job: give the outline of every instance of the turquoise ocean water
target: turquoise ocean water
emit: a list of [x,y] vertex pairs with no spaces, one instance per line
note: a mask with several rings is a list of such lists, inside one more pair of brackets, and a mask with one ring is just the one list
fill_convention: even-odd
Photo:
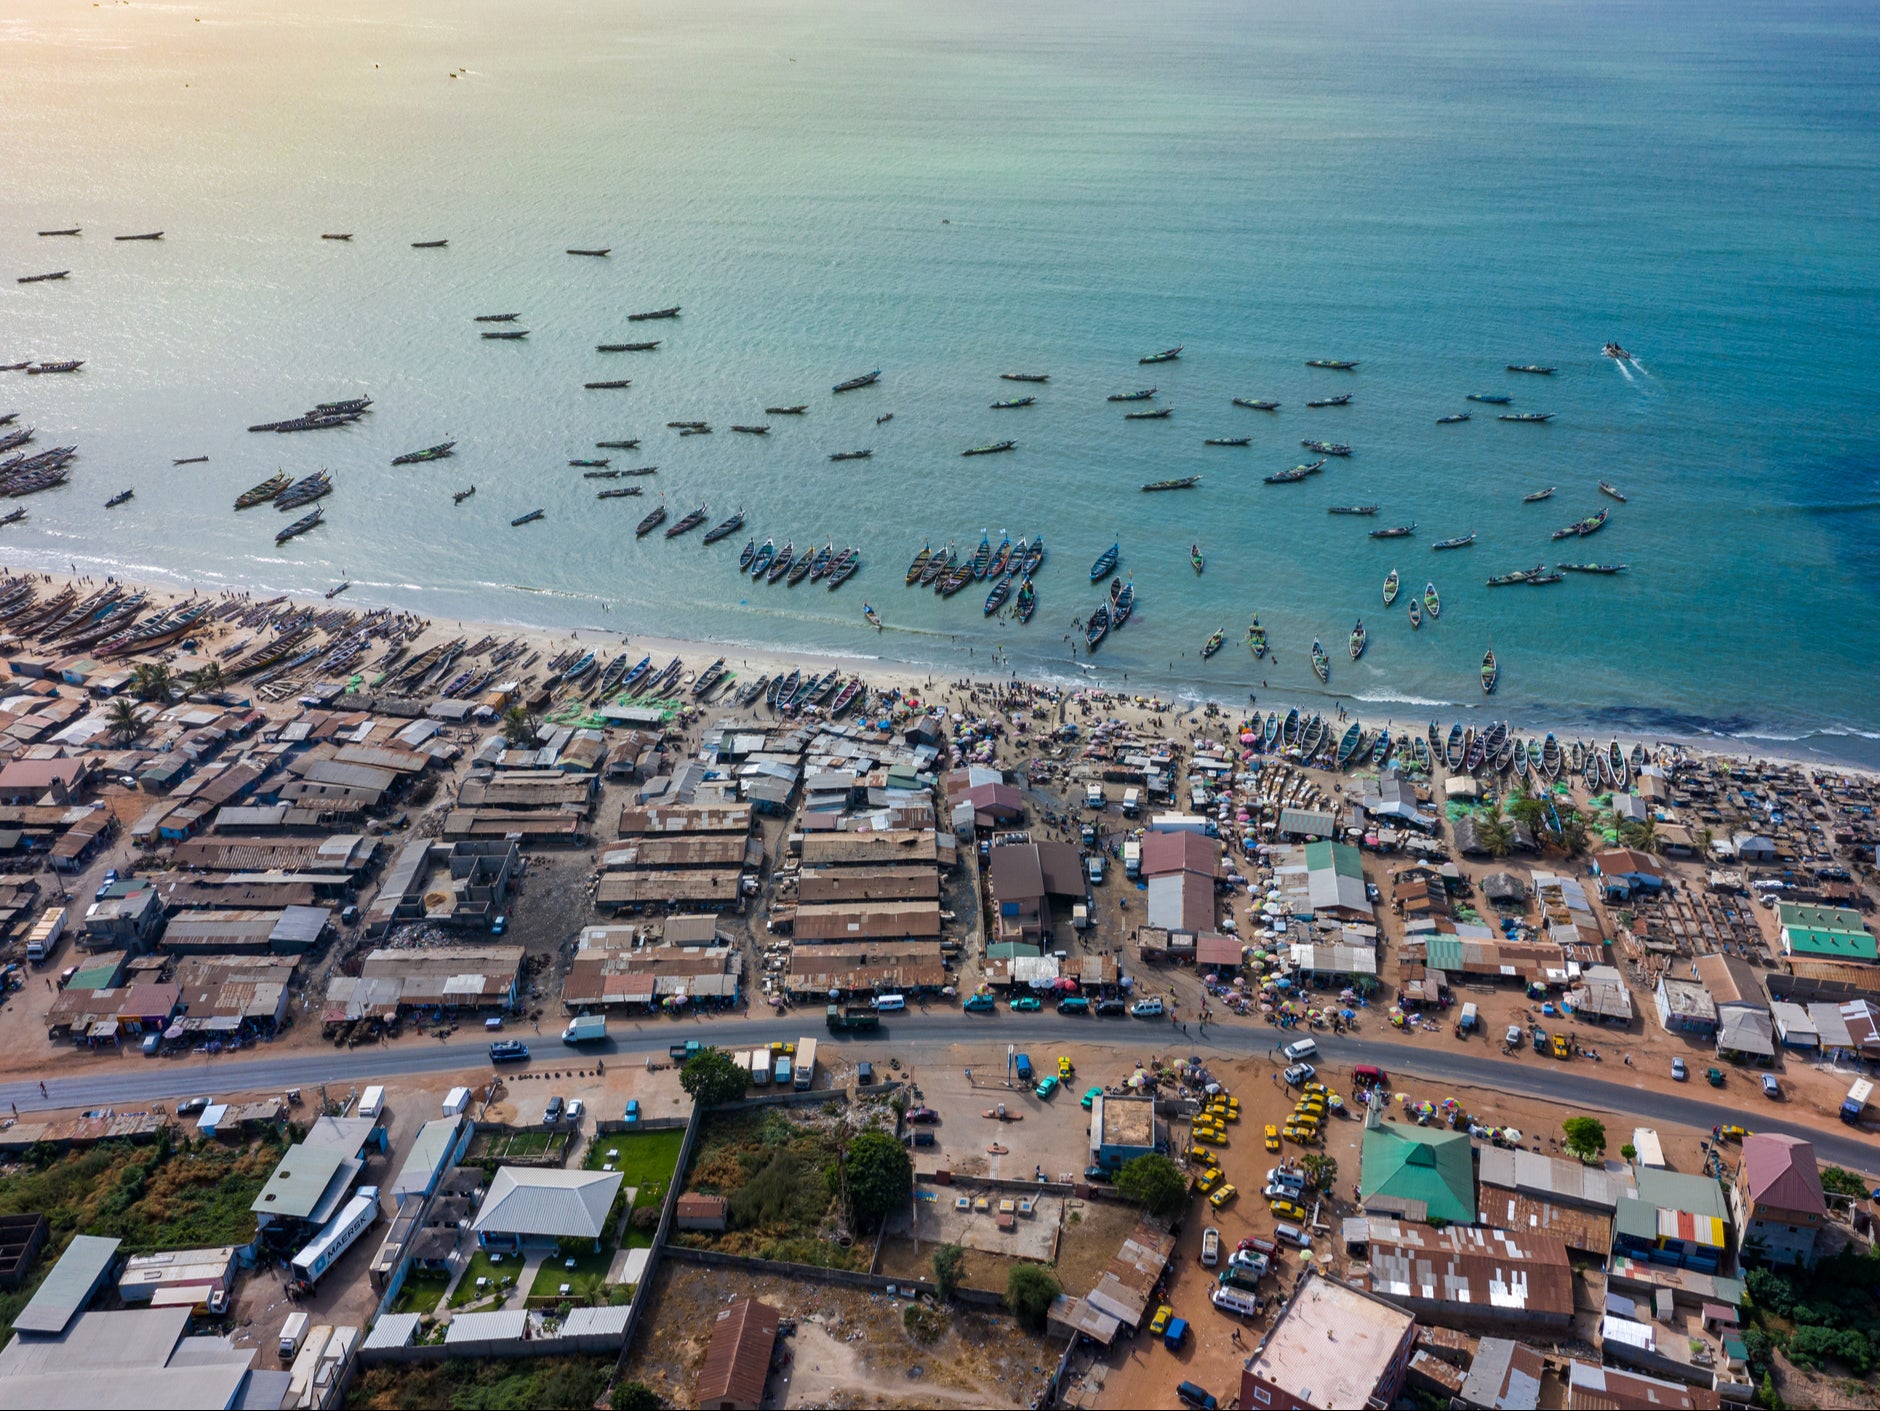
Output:
[[[1496,715],[1599,733],[1726,733],[1877,762],[1880,587],[1880,84],[1880,15],[1863,4],[957,4],[703,3],[70,5],[22,0],[1,16],[0,359],[86,357],[77,377],[0,376],[0,409],[83,451],[68,488],[24,501],[31,518],[0,532],[0,561],[299,592],[354,579],[350,602],[389,602],[431,613],[854,652],[982,671],[1001,643],[1014,668],[1076,677],[1064,637],[1097,600],[1086,567],[1114,539],[1141,606],[1091,666],[1098,680],[1270,701],[1318,699],[1305,648],[1316,634],[1334,655],[1333,689],[1370,713],[1412,719],[1482,708],[1475,668],[1491,644],[1504,665]],[[744,508],[757,539],[859,546],[866,566],[843,590],[752,586],[734,571],[738,546],[632,535],[646,500],[601,501],[565,460],[632,436],[673,511]],[[944,603],[901,584],[922,542],[976,541],[1044,534],[1039,613],[1029,627],[982,619],[983,586]],[[275,551],[276,511],[231,512],[233,496],[274,471],[325,467],[338,481],[324,528]],[[246,425],[361,393],[377,408],[355,428],[294,436],[248,435]],[[1488,591],[1485,576],[1560,558],[1627,562],[1626,575]],[[1472,391],[1505,392],[1550,425],[1433,424]],[[1417,633],[1378,593],[1388,570],[1441,590],[1443,617]],[[1303,485],[1264,486],[1316,436],[1356,450]],[[1127,424],[1105,395],[1154,384],[1170,420]],[[529,340],[483,342],[471,316],[514,309]],[[1595,538],[1553,545],[1550,530],[1606,506],[1612,522]],[[454,460],[394,471],[390,456],[450,438]],[[1258,666],[1240,642],[1257,611],[1279,660]],[[657,354],[597,355],[595,343],[660,337]],[[1198,490],[1143,496],[1140,482],[1192,473]],[[832,382],[880,367],[878,387],[833,398]],[[1008,436],[1016,453],[964,460],[960,449]],[[1354,666],[1342,643],[1361,616],[1372,645]],[[1356,374],[1308,371],[1306,357],[1361,359]],[[1327,516],[1330,503],[1379,503],[1376,520]],[[628,312],[674,304],[679,321],[629,325]],[[1415,521],[1414,539],[1373,543],[1366,529]],[[718,432],[682,440],[664,423],[696,417]],[[67,266],[69,281],[19,286],[13,277]],[[1551,380],[1504,373],[1507,362],[1557,365]],[[1232,396],[1280,399],[1271,416],[1231,407]],[[1177,343],[1180,362],[1143,369],[1137,357]],[[1307,398],[1349,391],[1350,407],[1308,412]],[[1599,356],[1608,337],[1638,356],[1628,369]],[[1049,372],[1038,389],[999,381],[1000,371]],[[1197,649],[1220,626],[1229,646],[1203,666]],[[1031,391],[1037,407],[993,412],[993,399]],[[1432,541],[1474,531],[1473,548],[1434,554]],[[110,235],[161,228],[161,243],[114,244]],[[731,422],[770,421],[768,439],[731,435]],[[611,246],[607,261],[567,257],[566,246]],[[764,405],[799,402],[804,418],[764,418]],[[831,465],[828,452],[865,447],[871,461]]]

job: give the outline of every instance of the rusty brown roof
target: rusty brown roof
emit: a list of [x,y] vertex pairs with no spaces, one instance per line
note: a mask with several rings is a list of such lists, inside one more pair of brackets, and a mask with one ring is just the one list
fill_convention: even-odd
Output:
[[714,1321],[712,1337],[696,1391],[699,1405],[713,1405],[726,1402],[754,1407],[761,1404],[778,1327],[779,1313],[772,1307],[753,1299],[746,1299],[719,1310]]

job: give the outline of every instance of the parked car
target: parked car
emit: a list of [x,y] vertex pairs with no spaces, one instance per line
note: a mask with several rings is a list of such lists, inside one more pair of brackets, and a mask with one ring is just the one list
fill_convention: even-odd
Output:
[[1042,1002],[1038,997],[1030,995],[1022,995],[1012,999],[1009,1007],[1014,1012],[1036,1012],[1042,1010]]
[[1210,1225],[1203,1232],[1201,1255],[1201,1263],[1207,1267],[1215,1267],[1219,1261],[1221,1239],[1219,1229]]
[[1549,1044],[1549,1037],[1545,1030],[1537,1026],[1531,1026],[1530,1035],[1534,1052],[1542,1056],[1546,1056]]
[[1288,1086],[1300,1087],[1310,1082],[1315,1076],[1316,1071],[1310,1063],[1299,1063],[1286,1068],[1281,1075]]
[[1086,1110],[1092,1109],[1095,1097],[1103,1095],[1105,1090],[1101,1085],[1093,1085],[1084,1092],[1079,1105]]
[[1706,1079],[1711,1087],[1720,1088],[1725,1085],[1725,1074],[1720,1068],[1711,1067],[1706,1070]]
[[639,1099],[629,1099],[624,1110],[624,1119],[628,1124],[638,1123],[641,1119],[641,1111]]
[[1042,1099],[1051,1097],[1059,1086],[1060,1081],[1056,1075],[1045,1075],[1037,1084],[1034,1090],[1036,1096]]
[[562,1119],[564,1111],[564,1099],[559,1096],[552,1096],[547,1102],[542,1120],[546,1124],[555,1124]]
[[1218,1411],[1218,1402],[1216,1397],[1193,1382],[1183,1380],[1176,1389],[1177,1398],[1196,1411]]
[[1762,1074],[1760,1082],[1765,1097],[1773,1100],[1781,1098],[1782,1094],[1778,1081],[1772,1074]]
[[202,1113],[211,1103],[211,1098],[198,1096],[180,1101],[175,1105],[174,1111],[177,1116],[187,1116]]
[[1684,1082],[1688,1077],[1688,1070],[1685,1061],[1682,1057],[1673,1057],[1671,1065],[1671,1075],[1675,1081]]
[[1225,1183],[1213,1191],[1208,1197],[1209,1204],[1216,1209],[1222,1208],[1237,1197],[1238,1192],[1236,1187],[1230,1183]]
[[1264,1142],[1266,1149],[1270,1152],[1276,1152],[1281,1149],[1280,1132],[1278,1127],[1271,1122],[1264,1125]]
[[1074,1065],[1068,1057],[1060,1055],[1056,1059],[1058,1076],[1062,1080],[1069,1079],[1074,1073]]
[[1211,1192],[1223,1179],[1224,1173],[1219,1166],[1210,1164],[1198,1179],[1197,1184],[1199,1190],[1205,1194]]
[[519,1062],[528,1060],[529,1052],[527,1044],[514,1040],[504,1040],[491,1043],[487,1048],[491,1063]]
[[938,1123],[939,1115],[935,1110],[925,1106],[920,1106],[910,1109],[905,1115],[905,1119],[909,1124],[920,1125]]
[[1135,1002],[1130,1008],[1130,1012],[1134,1017],[1145,1018],[1160,1018],[1165,1012],[1163,1001],[1158,997],[1150,997]]
[[1165,1304],[1159,1306],[1156,1310],[1150,1326],[1150,1333],[1154,1336],[1161,1336],[1165,1331],[1174,1314],[1171,1306]]
[[1303,1173],[1291,1167],[1281,1166],[1268,1169],[1266,1176],[1267,1183],[1288,1185],[1298,1190],[1304,1190],[1306,1179]]
[[1307,1212],[1300,1206],[1289,1200],[1281,1199],[1269,1200],[1269,1209],[1271,1213],[1283,1220],[1303,1222],[1307,1217]]
[[585,1111],[584,1101],[579,1098],[569,1099],[566,1104],[564,1113],[565,1119],[570,1126],[578,1126]]
[[1551,1046],[1553,1057],[1564,1061],[1570,1057],[1570,1046],[1566,1036],[1559,1034],[1554,1034],[1551,1040]]
[[1516,1049],[1521,1046],[1523,1039],[1523,1031],[1521,1026],[1517,1024],[1510,1024],[1507,1029],[1504,1038],[1505,1046],[1511,1049]]
[[962,1006],[964,1012],[973,1013],[989,1013],[996,1012],[996,999],[989,993],[976,993],[966,998]]
[[1096,1013],[1101,1016],[1117,1016],[1124,1015],[1127,1011],[1127,1006],[1125,1001],[1119,998],[1100,999],[1096,1005]]
[[1104,866],[1102,857],[1098,855],[1093,855],[1087,859],[1087,875],[1092,885],[1101,885],[1104,880]]
[[1262,1196],[1270,1201],[1295,1201],[1302,1195],[1301,1187],[1277,1182],[1269,1182],[1262,1190]]
[[1065,996],[1059,1000],[1056,1006],[1057,1012],[1061,1014],[1080,1014],[1087,1013],[1091,1007],[1088,999],[1082,996]]

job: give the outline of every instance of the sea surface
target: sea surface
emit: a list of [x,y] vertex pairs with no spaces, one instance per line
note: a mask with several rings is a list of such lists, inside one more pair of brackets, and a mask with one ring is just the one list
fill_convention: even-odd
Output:
[[[0,561],[273,593],[355,582],[348,599],[459,617],[707,638],[919,661],[951,674],[1000,668],[1239,701],[1323,701],[1307,648],[1322,637],[1340,700],[1411,720],[1483,711],[1477,667],[1491,645],[1503,668],[1493,714],[1579,733],[1720,735],[1880,763],[1880,356],[1880,10],[1863,3],[1233,3],[835,4],[825,0],[440,0],[106,4],[13,0],[0,15],[0,359],[84,357],[73,377],[0,374],[0,410],[83,452],[67,488],[23,500],[30,518],[0,531]],[[984,584],[944,602],[901,581],[920,546],[977,541],[1044,535],[1035,621],[983,617]],[[864,569],[842,589],[753,585],[734,565],[747,536],[860,548]],[[278,511],[230,507],[257,480],[329,467],[327,524],[277,551]],[[1098,596],[1087,566],[1115,540],[1139,610],[1086,664],[1070,643]],[[603,501],[567,460],[634,436],[648,498]],[[749,528],[714,547],[632,530],[660,494],[672,512],[745,510]],[[244,428],[357,394],[375,402],[357,426],[294,436]],[[1627,563],[1625,574],[1488,590],[1486,576],[1561,559]],[[1379,593],[1393,566],[1411,592],[1434,580],[1443,614],[1417,632]],[[1305,437],[1356,448],[1301,485],[1261,480],[1306,459]],[[1169,420],[1129,423],[1105,395],[1154,385]],[[1555,420],[1511,425],[1463,397],[1480,390]],[[513,310],[526,341],[482,341],[472,316]],[[449,438],[454,459],[393,470],[391,456]],[[1550,531],[1605,507],[1602,533],[1555,545]],[[1243,641],[1257,612],[1277,658],[1256,664]],[[1197,489],[1145,496],[1140,483],[1195,473]],[[879,367],[878,386],[834,397],[832,383]],[[961,449],[1010,436],[1014,453],[963,459]],[[601,355],[594,345],[645,338],[656,353]],[[679,320],[629,324],[628,313],[678,304]],[[1307,370],[1311,357],[1359,359],[1355,373]],[[709,419],[716,433],[681,439],[667,421]],[[1344,642],[1361,617],[1371,646],[1354,664]],[[1368,529],[1415,522],[1414,538],[1375,542]],[[1376,519],[1328,516],[1341,503],[1379,503]],[[1232,396],[1281,400],[1270,415],[1232,407]],[[1179,343],[1180,361],[1146,368],[1137,358]],[[62,268],[69,280],[18,286],[14,277]],[[1551,378],[1508,374],[1506,363],[1555,365]],[[1305,401],[1345,391],[1349,407],[1307,411]]]

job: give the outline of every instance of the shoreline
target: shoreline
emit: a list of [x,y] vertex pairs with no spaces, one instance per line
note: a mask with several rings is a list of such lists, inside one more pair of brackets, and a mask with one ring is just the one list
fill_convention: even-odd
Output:
[[[1099,668],[1075,679],[1058,672],[1023,669],[1007,660],[994,672],[974,669],[955,677],[945,665],[901,658],[889,653],[848,652],[664,635],[656,632],[624,632],[604,622],[564,627],[494,617],[428,617],[387,597],[263,591],[204,585],[194,590],[196,597],[244,597],[256,603],[278,599],[317,610],[388,611],[421,619],[426,627],[408,642],[410,656],[459,634],[520,639],[545,656],[576,646],[600,646],[686,660],[692,670],[721,655],[736,675],[773,674],[811,665],[859,675],[870,688],[900,688],[904,695],[937,699],[961,687],[984,689],[1006,683],[1053,691],[1066,701],[1087,695],[1120,710],[1200,720],[1212,705],[1223,719],[1298,707],[1303,715],[1344,709],[1343,721],[1357,721],[1370,730],[1387,725],[1398,729],[1398,713],[1384,709],[1391,703],[1333,691],[1263,693],[1257,703],[1224,699],[1190,683],[1173,688],[1104,679]],[[1669,731],[1620,730],[1610,736],[1625,746],[1675,744],[1691,757],[1808,766],[1868,777],[1880,777],[1880,767],[1860,760],[1779,747],[1785,743]],[[160,605],[188,599],[191,590],[159,581],[3,565],[0,573],[43,576],[55,587],[98,587],[111,577],[119,586],[143,592]],[[1436,717],[1445,730],[1452,720],[1497,719],[1484,703],[1436,705],[1415,701],[1402,702],[1417,727],[1424,723],[1423,710],[1452,712]],[[697,707],[703,712],[734,708],[721,692]],[[1516,731],[1546,732],[1549,724],[1510,721]],[[1579,735],[1552,724],[1563,744]]]

